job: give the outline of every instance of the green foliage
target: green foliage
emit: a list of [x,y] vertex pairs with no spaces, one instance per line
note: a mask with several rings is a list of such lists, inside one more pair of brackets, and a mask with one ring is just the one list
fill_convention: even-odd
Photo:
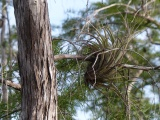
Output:
[[[0,118],[11,118],[9,119],[19,116],[20,112],[20,105],[21,95],[19,91],[15,91],[14,93],[14,89],[9,89],[10,93],[9,91],[9,99],[8,97],[9,100],[7,104],[6,103],[2,103],[1,101],[0,106],[1,109],[0,110]],[[8,116],[7,114],[8,112]],[[10,114],[11,113],[13,114]]]
[[[0,74],[3,74],[3,78],[4,80],[13,81],[17,83],[19,83],[19,81],[18,70],[19,70],[17,62],[17,58],[16,54],[18,49],[15,45],[17,45],[17,35],[15,26],[10,27],[12,28],[8,28],[10,31],[11,32],[6,34],[3,44],[1,42],[0,49],[2,46],[5,51],[5,55],[6,63],[4,66],[2,66],[0,64],[0,68],[2,71],[2,67],[3,67],[3,73],[1,72]],[[14,119],[19,118],[21,105],[20,106],[21,100],[21,96],[20,91],[18,91],[12,88],[8,87],[8,102],[6,103],[1,102],[1,99],[0,101],[0,119]],[[1,98],[1,94],[3,93],[0,93],[0,98]],[[1,88],[1,83],[0,86]],[[2,53],[1,54],[2,56]]]
[[[88,57],[90,61],[86,62],[70,60],[61,60],[56,62],[58,70],[63,71],[60,76],[64,76],[59,82],[64,80],[63,85],[67,85],[66,88],[70,88],[70,84],[72,86],[76,85],[77,91],[79,87],[80,88],[88,91],[86,92],[79,91],[77,95],[71,99],[69,103],[63,99],[63,105],[59,103],[64,110],[66,106],[67,112],[73,117],[75,110],[74,106],[85,106],[87,111],[92,111],[93,116],[91,119],[95,120],[100,119],[110,120],[115,119],[121,120],[128,119],[150,119],[157,118],[159,113],[157,110],[159,104],[151,103],[149,99],[145,97],[145,93],[143,89],[146,86],[155,86],[159,79],[159,76],[157,76],[157,70],[149,71],[144,71],[137,76],[135,75],[141,71],[131,69],[123,68],[117,65],[128,64],[153,67],[157,65],[157,60],[159,55],[159,51],[152,50],[156,47],[149,42],[152,37],[153,42],[158,41],[159,37],[159,31],[156,29],[160,27],[157,23],[155,18],[159,16],[157,9],[154,9],[154,11],[150,11],[148,8],[156,8],[152,3],[148,4],[147,10],[140,9],[142,6],[146,4],[141,1],[131,1],[131,3],[127,3],[130,1],[123,0],[122,2],[115,1],[108,1],[105,3],[97,2],[99,3],[94,3],[89,7],[88,11],[81,11],[82,17],[85,17],[89,14],[90,17],[89,22],[85,23],[85,21],[80,21],[79,18],[75,18],[67,19],[63,25],[61,29],[65,32],[60,35],[62,39],[64,38],[70,40],[78,48],[78,52],[73,49],[69,51],[62,49],[63,53],[75,53],[84,55]],[[72,89],[68,89],[61,93],[59,97],[62,99],[66,94],[71,93]],[[93,11],[111,4],[116,4],[97,13]],[[88,85],[86,86],[81,84],[73,84],[74,78],[78,78],[77,81]],[[132,86],[131,92],[129,92],[127,97],[127,88]],[[148,18],[145,16],[154,17],[155,21]],[[86,97],[78,98],[79,94],[82,94]],[[127,110],[130,106],[130,112],[128,115]],[[72,107],[73,111],[67,109]],[[74,48],[71,44],[69,48]],[[157,96],[158,91],[157,92],[153,91]],[[78,104],[73,104],[78,100]],[[157,2],[156,6],[160,6]],[[91,86],[88,90],[87,86]],[[154,105],[156,109],[152,109]],[[139,78],[135,80],[136,76]],[[112,52],[106,52],[110,50]],[[112,49],[119,48],[116,50]],[[129,99],[130,103],[127,102]],[[64,109],[62,106],[65,105]]]

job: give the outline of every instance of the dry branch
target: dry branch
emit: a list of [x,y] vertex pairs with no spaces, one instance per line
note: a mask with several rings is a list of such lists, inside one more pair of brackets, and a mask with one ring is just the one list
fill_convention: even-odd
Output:
[[[3,83],[7,85],[8,86],[20,91],[21,89],[21,85],[19,84],[14,83],[9,80],[3,80]],[[2,79],[0,79],[0,83],[2,83]]]
[[108,9],[112,7],[118,6],[122,6],[127,8],[135,12],[136,10],[132,7],[126,4],[118,3],[114,3],[116,4],[112,4],[108,6],[101,8],[95,11],[94,11],[93,15],[95,16],[96,15],[100,12],[104,10]]
[[64,59],[73,59],[84,60],[85,58],[85,56],[77,55],[63,54],[59,54],[61,55],[55,55],[54,58],[55,62],[56,61]]
[[160,70],[160,66],[155,67],[151,67],[141,66],[135,65],[123,64],[122,67],[124,68],[135,69],[148,71],[149,70]]
[[[61,54],[59,55],[55,55],[54,58],[55,62],[56,61],[64,59],[73,59],[82,60],[89,61],[92,59],[88,58],[86,57],[88,56],[76,55],[65,54]],[[145,70],[145,71],[152,70],[160,70],[160,66],[152,67],[143,66],[135,65],[125,64],[120,65],[124,68],[132,69]],[[88,59],[85,59],[86,58]]]

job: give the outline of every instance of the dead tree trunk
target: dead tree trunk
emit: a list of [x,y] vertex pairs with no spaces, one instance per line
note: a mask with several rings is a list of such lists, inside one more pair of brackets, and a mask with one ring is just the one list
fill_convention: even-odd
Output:
[[22,91],[22,112],[21,119],[24,120],[57,120],[57,108],[56,110],[57,102],[56,82],[55,73],[56,75],[55,70],[52,51],[51,34],[51,32],[48,13],[48,9],[47,0],[14,0],[14,5],[18,36],[18,60],[21,79]]

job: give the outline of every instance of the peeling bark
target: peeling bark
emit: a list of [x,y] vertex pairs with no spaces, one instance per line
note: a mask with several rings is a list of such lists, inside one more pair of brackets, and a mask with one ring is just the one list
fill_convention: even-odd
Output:
[[48,9],[47,0],[13,0],[14,5],[16,22],[17,26],[18,38],[18,59],[21,81],[22,90],[21,88],[22,98],[22,111],[21,120],[57,120],[57,103],[56,80],[56,76],[53,58],[51,38],[51,32],[48,13]]

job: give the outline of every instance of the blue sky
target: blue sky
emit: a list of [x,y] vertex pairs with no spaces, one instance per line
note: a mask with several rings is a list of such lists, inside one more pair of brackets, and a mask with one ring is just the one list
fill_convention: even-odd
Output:
[[60,25],[61,24],[63,19],[67,17],[67,14],[66,13],[68,9],[78,10],[85,9],[87,4],[87,1],[90,1],[88,2],[89,4],[93,2],[102,1],[100,0],[48,0],[48,5],[49,9],[50,19],[51,24],[56,24]]

